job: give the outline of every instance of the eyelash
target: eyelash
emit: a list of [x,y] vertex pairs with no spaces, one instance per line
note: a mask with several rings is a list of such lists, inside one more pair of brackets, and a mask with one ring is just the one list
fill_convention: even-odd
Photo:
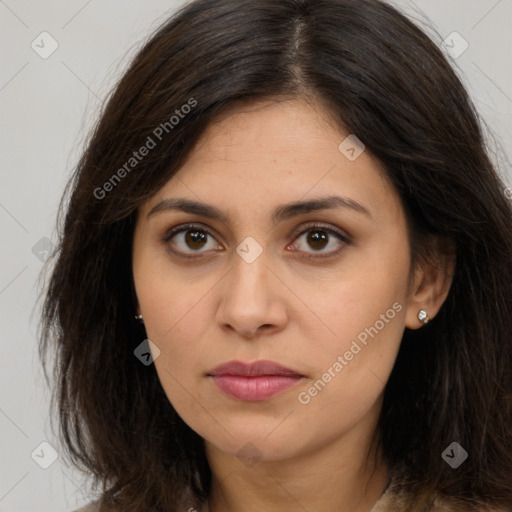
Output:
[[[348,236],[341,231],[324,225],[314,223],[316,224],[309,225],[293,237],[293,243],[306,233],[316,230],[323,231],[338,238],[344,244],[339,248],[324,255],[315,255],[308,253],[305,257],[306,259],[317,260],[337,256],[343,249],[345,245],[349,245],[351,242]],[[213,238],[215,237],[213,235],[208,229],[202,225],[194,224],[186,224],[170,229],[162,239],[163,244],[168,244],[172,237],[180,233],[195,230],[200,231]],[[181,257],[193,259],[200,256],[197,256],[170,249],[175,254]]]

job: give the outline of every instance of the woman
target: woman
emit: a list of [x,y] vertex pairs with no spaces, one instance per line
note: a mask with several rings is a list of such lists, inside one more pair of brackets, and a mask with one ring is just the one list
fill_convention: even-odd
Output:
[[477,114],[463,86],[435,44],[394,8],[377,0],[197,0],[185,6],[146,43],[112,94],[74,175],[58,255],[46,294],[41,353],[56,347],[57,400],[62,435],[72,460],[95,478],[103,497],[82,510],[151,511],[413,511],[512,510],[512,392],[511,353],[512,212],[503,185],[487,155]]

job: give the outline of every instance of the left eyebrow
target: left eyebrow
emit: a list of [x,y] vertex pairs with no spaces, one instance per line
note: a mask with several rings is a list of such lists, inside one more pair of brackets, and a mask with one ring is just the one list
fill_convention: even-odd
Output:
[[349,198],[338,196],[329,196],[322,198],[314,199],[306,201],[298,201],[282,205],[275,209],[272,215],[272,219],[276,223],[290,218],[299,215],[329,209],[334,209],[338,208],[345,209],[350,209],[365,216],[372,217],[368,209],[359,203]]
[[[271,217],[274,223],[280,222],[302,214],[337,208],[348,209],[372,218],[368,209],[359,203],[349,198],[338,196],[329,196],[305,201],[299,201],[281,205],[274,210]],[[169,198],[161,201],[152,208],[147,215],[147,218],[157,213],[169,210],[177,210],[221,221],[226,224],[230,221],[225,214],[215,206],[200,202],[183,198]]]

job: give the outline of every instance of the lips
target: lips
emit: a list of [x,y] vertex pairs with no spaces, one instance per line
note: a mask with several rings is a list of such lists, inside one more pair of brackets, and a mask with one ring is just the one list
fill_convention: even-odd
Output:
[[228,396],[244,401],[262,401],[287,390],[294,386],[305,377],[301,373],[271,361],[257,361],[253,363],[245,363],[237,361],[231,361],[217,367],[208,374],[217,388]]
[[275,375],[304,377],[300,373],[271,361],[262,360],[251,363],[245,363],[237,361],[230,361],[219,366],[208,374],[214,376],[221,375],[252,376],[270,376]]

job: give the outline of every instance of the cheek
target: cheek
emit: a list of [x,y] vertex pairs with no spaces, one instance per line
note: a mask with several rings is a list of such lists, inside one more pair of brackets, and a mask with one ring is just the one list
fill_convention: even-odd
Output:
[[[405,316],[404,301],[394,300],[400,295],[383,286],[384,293],[368,293],[368,287],[351,286],[348,282],[336,296],[339,306],[334,307],[328,303],[317,302],[319,309],[335,334],[328,333],[318,338],[318,332],[304,333],[305,337],[316,340],[313,345],[303,344],[302,359],[311,362],[311,378],[298,389],[294,398],[298,408],[297,418],[303,417],[302,425],[308,424],[308,432],[322,432],[321,438],[325,441],[336,439],[341,433],[349,431],[371,413],[376,414],[385,385],[393,368],[403,333]],[[301,436],[308,437],[308,433],[302,432]]]
[[312,319],[316,317],[317,321],[308,323],[311,329],[316,329],[316,333],[311,332],[307,334],[320,341],[327,352],[349,350],[352,340],[359,339],[362,343],[373,334],[375,338],[385,338],[389,335],[391,340],[400,340],[404,325],[409,266],[409,252],[405,249],[398,251],[387,251],[377,250],[363,255],[355,254],[353,258],[347,260],[342,273],[333,274],[316,281],[302,284],[302,288],[295,284],[297,293],[307,298],[307,303],[312,305],[307,317]]
[[[302,400],[298,397],[298,402],[305,405],[314,401],[320,408],[333,405],[332,413],[339,408],[356,413],[359,408],[362,412],[373,403],[382,390],[393,367],[404,330],[405,312],[403,301],[393,299],[397,296],[386,295],[370,300],[366,297],[354,307],[351,301],[356,295],[349,297],[347,294],[340,298],[339,306],[329,311],[326,304],[324,319],[329,322],[330,332],[318,337],[319,330],[304,333],[305,339],[314,339],[315,343],[303,344],[302,359],[310,362],[311,378],[299,391],[307,393]],[[330,414],[327,408],[324,413]]]
[[171,272],[168,259],[165,253],[159,251],[158,255],[151,251],[142,250],[141,247],[150,246],[149,242],[143,240],[143,234],[134,252],[133,261],[133,274],[138,301],[143,315],[147,338],[157,346],[160,352],[154,363],[164,389],[169,397],[178,392],[179,382],[185,382],[199,372],[193,371],[201,353],[196,346],[201,339],[208,319],[204,316],[204,306],[208,292],[214,284],[213,279],[197,279],[192,272],[182,272],[175,269]]
[[179,376],[181,380],[186,379],[198,373],[197,366],[205,354],[200,345],[212,321],[212,313],[207,311],[209,286],[187,284],[183,285],[173,279],[156,283],[148,290],[148,294],[139,298],[146,308],[144,318],[148,338],[160,348],[160,357],[154,362],[158,367],[164,367],[174,375]]
[[311,362],[314,377],[299,391],[303,393],[297,400],[323,417],[348,411],[356,417],[366,411],[374,402],[382,391],[393,367],[403,334],[405,321],[409,259],[407,249],[386,255],[382,254],[359,259],[344,275],[311,288],[310,300],[322,321],[322,329],[311,327],[310,332],[303,333],[306,339],[316,340],[314,344],[304,344],[303,359]]
[[209,402],[202,396],[203,374],[205,370],[205,351],[201,346],[204,334],[211,322],[211,318],[207,318],[204,309],[208,287],[195,285],[191,283],[183,283],[176,279],[157,280],[142,289],[139,299],[145,309],[144,318],[147,336],[159,348],[160,352],[154,363],[162,387],[169,401],[181,417],[188,420],[192,418],[201,418],[205,411],[198,405]]
[[[163,249],[152,249],[144,250],[134,251],[133,266],[134,279],[137,297],[141,308],[148,337],[162,349],[175,339],[175,332],[185,324],[192,340],[194,330],[198,325],[203,302],[214,283],[214,277],[190,268],[179,268],[170,264],[169,257]],[[151,248],[150,242],[141,241],[137,247],[141,247],[145,243]]]

